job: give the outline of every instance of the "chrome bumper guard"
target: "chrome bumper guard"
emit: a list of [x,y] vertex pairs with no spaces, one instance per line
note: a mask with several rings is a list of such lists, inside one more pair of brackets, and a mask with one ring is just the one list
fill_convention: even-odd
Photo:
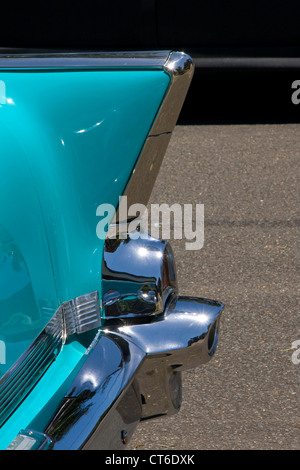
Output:
[[74,450],[79,449],[123,449],[140,420],[176,413],[180,409],[181,399],[181,372],[207,362],[213,356],[217,345],[220,317],[224,305],[206,299],[172,296],[164,313],[147,322],[129,325],[108,325],[102,332],[79,373],[73,382],[63,401],[42,433],[29,429],[23,430],[11,445],[10,449],[24,448],[26,441],[34,449]]

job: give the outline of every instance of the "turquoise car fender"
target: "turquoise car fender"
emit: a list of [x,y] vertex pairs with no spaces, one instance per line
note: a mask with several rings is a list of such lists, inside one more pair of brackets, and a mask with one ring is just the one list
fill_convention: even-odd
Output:
[[5,345],[5,360],[0,362],[0,379],[35,338],[52,316],[58,307],[58,299],[57,295],[43,216],[31,172],[27,164],[26,151],[20,141],[19,127],[10,114],[6,112],[6,118],[0,124],[1,152],[3,156],[0,160],[1,185],[0,190],[1,197],[0,212],[0,339]]
[[[10,303],[0,311],[0,337],[9,345],[5,334],[9,323],[18,320],[18,324],[26,323],[28,327],[28,342],[21,341],[24,349],[42,329],[62,302],[96,290],[101,290],[101,270],[103,243],[96,235],[97,218],[96,211],[99,204],[108,203],[116,207],[144,143],[161,102],[170,83],[170,77],[162,71],[118,70],[31,70],[2,70],[0,77],[2,84],[2,102],[0,110],[1,172],[3,182],[1,189],[0,223],[11,237],[11,241],[18,250],[13,253],[23,259],[23,273],[31,287],[23,301],[24,314]],[[11,289],[21,291],[19,279],[22,275],[15,273],[15,281],[4,273],[6,245],[2,244],[2,259],[1,293],[4,301],[6,295],[11,299]],[[5,369],[13,363],[20,350],[15,349],[12,355],[9,346],[6,355],[8,359]]]
[[[0,56],[0,172],[2,180],[0,193],[0,449],[123,449],[139,420],[178,412],[181,402],[181,372],[211,359],[216,349],[222,304],[205,299],[178,296],[175,263],[169,242],[149,237],[141,238],[130,229],[129,219],[118,206],[120,197],[125,195],[129,206],[134,202],[146,205],[193,74],[192,60],[185,54],[162,51],[141,53],[79,53],[9,54]],[[102,203],[117,210],[116,223],[120,231],[116,237],[98,237],[99,207]]]

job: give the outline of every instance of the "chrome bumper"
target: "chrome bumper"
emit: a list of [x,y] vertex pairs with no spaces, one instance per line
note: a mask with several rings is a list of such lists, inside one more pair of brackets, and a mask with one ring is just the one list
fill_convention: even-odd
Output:
[[42,433],[37,433],[33,430],[22,431],[18,437],[27,436],[36,441],[31,448],[38,449],[70,450],[81,449],[123,449],[140,420],[176,413],[180,409],[181,399],[181,371],[198,366],[208,361],[213,355],[216,349],[218,338],[220,317],[223,307],[220,303],[204,299],[196,298],[172,296],[163,313],[149,320],[136,324],[108,322],[107,327],[102,330],[86,361],[73,382],[63,401]]
[[216,351],[221,313],[223,308],[221,303],[201,298],[178,296],[176,272],[173,254],[170,243],[150,237],[136,237],[136,233],[124,232],[116,240],[107,237],[103,254],[101,303],[105,319],[97,333],[94,329],[93,339],[87,350],[86,359],[50,420],[43,416],[43,409],[30,424],[30,429],[24,429],[10,445],[9,449],[23,448],[64,450],[93,449],[115,450],[124,448],[139,421],[165,415],[172,415],[180,409],[182,395],[181,372],[208,362]]

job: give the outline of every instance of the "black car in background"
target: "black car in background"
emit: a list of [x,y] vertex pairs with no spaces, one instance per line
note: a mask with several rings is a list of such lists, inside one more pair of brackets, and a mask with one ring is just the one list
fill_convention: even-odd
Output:
[[16,3],[12,2],[1,2],[0,48],[34,49],[95,50],[132,50],[167,49],[186,50],[193,58],[197,68],[180,120],[187,122],[260,122],[282,122],[297,121],[300,109],[292,102],[293,84],[300,76],[300,30],[299,26],[300,12],[300,0],[197,0],[98,0],[76,1],[53,1]]

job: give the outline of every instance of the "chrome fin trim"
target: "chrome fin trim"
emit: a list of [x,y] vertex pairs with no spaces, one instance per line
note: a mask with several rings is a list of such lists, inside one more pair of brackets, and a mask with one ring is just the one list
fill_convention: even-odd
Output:
[[[143,204],[147,204],[162,162],[187,93],[194,73],[194,65],[190,56],[183,52],[170,52],[163,66],[163,70],[170,75],[171,81],[170,85],[162,104],[147,138],[145,144],[133,170],[130,178],[125,189],[124,194],[127,198],[128,207],[135,203]],[[120,218],[120,213],[117,213],[117,222],[126,222]]]

